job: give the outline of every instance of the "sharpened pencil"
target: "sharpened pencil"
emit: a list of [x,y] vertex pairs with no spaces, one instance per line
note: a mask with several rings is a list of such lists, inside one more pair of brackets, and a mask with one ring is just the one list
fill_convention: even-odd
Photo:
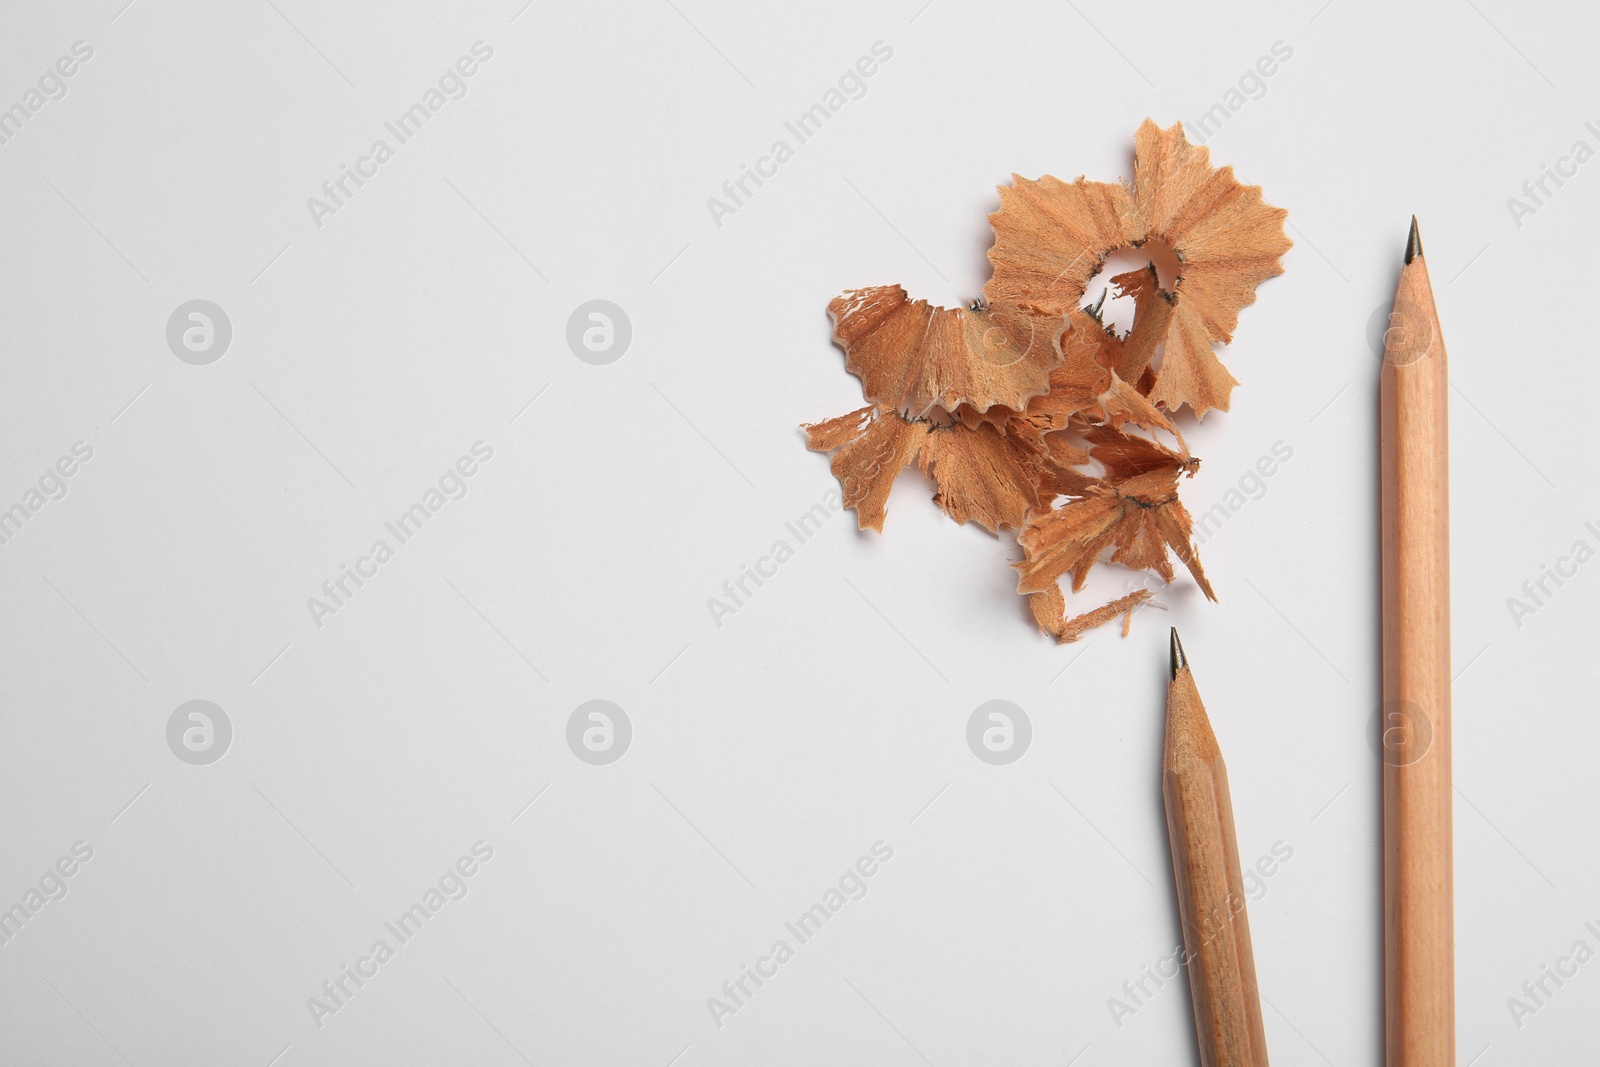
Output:
[[1448,363],[1417,224],[1413,217],[1385,343],[1380,378],[1381,536],[1382,548],[1382,723],[1385,953],[1385,1045],[1387,1067],[1454,1067],[1455,1059],[1448,449]]
[[1175,628],[1171,635],[1171,680],[1169,684],[1162,785],[1201,1067],[1267,1067],[1268,1061],[1230,793],[1224,762]]

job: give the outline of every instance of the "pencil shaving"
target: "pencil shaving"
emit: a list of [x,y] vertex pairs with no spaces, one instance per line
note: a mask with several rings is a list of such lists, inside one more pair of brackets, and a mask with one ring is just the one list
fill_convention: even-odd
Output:
[[[1071,574],[1074,594],[1082,591],[1091,568],[1100,561],[1176,580],[1175,556],[1208,599],[1217,599],[1193,544],[1191,516],[1179,498],[1179,482],[1199,469],[1174,416],[1186,407],[1196,419],[1229,406],[1236,381],[1213,350],[1232,341],[1240,310],[1253,302],[1259,282],[1282,272],[1285,210],[1265,204],[1260,190],[1211,165],[1207,149],[1189,144],[1179,123],[1164,131],[1147,119],[1136,133],[1133,182],[1014,178],[990,219],[995,236],[984,299],[966,308],[941,308],[911,297],[898,284],[850,290],[829,303],[835,339],[870,403],[847,415],[806,426],[808,448],[833,454],[832,469],[861,528],[882,531],[893,481],[913,461],[935,483],[934,501],[958,523],[975,523],[989,532],[1015,529],[1022,552],[1018,584],[1040,629],[1064,644],[1121,615],[1126,636],[1133,612],[1154,595],[1147,587],[1074,616],[1059,581]],[[1104,323],[1104,295],[1093,308],[1083,305],[1087,289],[1115,252],[1131,248],[1151,252],[1150,265],[1113,276],[1106,291],[1133,300],[1133,322],[1122,334]],[[1170,287],[1163,287],[1155,255],[1164,247],[1178,266]]]
[[843,417],[805,426],[811,450],[836,452],[831,468],[843,487],[844,506],[857,510],[859,527],[881,531],[889,492],[897,475],[913,462],[936,483],[935,502],[959,523],[975,522],[991,533],[1021,527],[1029,511],[1041,506],[1040,485],[1050,484],[1047,469],[1055,468],[1047,453],[987,422],[937,424],[871,405]]
[[1016,308],[986,309],[936,308],[921,300],[911,301],[903,288],[895,284],[846,292],[831,302],[828,309],[835,322],[834,338],[846,354],[846,368],[861,379],[866,398],[883,406],[923,415],[936,406],[949,410],[965,404],[982,413],[996,404],[1016,408],[1048,388],[1048,370],[1062,358],[1058,344],[1062,321],[1021,314]]
[[1169,549],[1183,562],[1208,599],[1216,600],[1192,542],[1192,519],[1178,497],[1178,477],[1194,475],[1200,460],[1182,456],[1153,441],[1127,436],[1107,428],[1091,428],[1085,432],[1095,443],[1090,455],[1107,468],[1104,478],[1075,474],[1061,483],[1062,494],[1074,498],[1067,506],[1031,514],[1017,539],[1026,557],[1014,566],[1020,572],[1019,593],[1035,593],[1053,586],[1065,575],[1072,574],[1074,592],[1080,591],[1103,549],[1114,548],[1109,561],[1134,569],[1153,570],[1169,584],[1176,575],[1167,554]]
[[1068,328],[1059,339],[1065,357],[1050,375],[1050,391],[1030,401],[1016,422],[1017,433],[1047,434],[1066,430],[1077,424],[1108,424],[1117,428],[1130,421],[1149,430],[1161,429],[1183,441],[1175,424],[1123,378],[1114,367],[1122,360],[1126,344],[1082,309],[1075,309],[1067,316]]
[[1280,257],[1292,246],[1283,229],[1286,211],[1264,203],[1260,188],[1239,183],[1230,167],[1212,168],[1208,149],[1189,145],[1179,123],[1164,131],[1147,119],[1136,134],[1135,177],[1132,187],[1079,180],[1071,185],[1049,176],[1033,181],[1014,175],[1012,187],[1000,187],[1002,208],[990,217],[996,239],[989,255],[994,273],[984,292],[992,305],[1014,305],[1047,315],[1065,315],[1080,304],[1087,285],[1116,250],[1158,241],[1172,251],[1179,263],[1170,314],[1157,342],[1166,348],[1148,396],[1172,412],[1187,404],[1199,418],[1213,408],[1228,410],[1232,388],[1239,383],[1216,357],[1211,343],[1229,344],[1241,309],[1254,302],[1259,282],[1282,272]]
[[893,411],[886,413],[874,404],[848,414],[816,424],[807,424],[808,446],[812,451],[835,452],[831,468],[843,489],[843,506],[857,511],[859,527],[882,532],[888,497],[896,477],[916,456],[929,429],[928,424],[908,421]]

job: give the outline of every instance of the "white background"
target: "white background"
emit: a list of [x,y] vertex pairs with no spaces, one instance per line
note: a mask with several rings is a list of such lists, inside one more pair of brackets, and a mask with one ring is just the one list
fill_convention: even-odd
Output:
[[[316,4],[301,0],[8,5],[0,20],[0,107],[16,102],[79,39],[95,54],[0,152],[4,340],[0,506],[10,507],[78,440],[95,455],[0,551],[1,907],[13,905],[79,839],[95,854],[0,953],[0,1059],[9,1064],[1049,1064],[1194,1063],[1187,988],[1171,981],[1118,1027],[1107,1002],[1178,941],[1157,775],[1168,624],[1180,626],[1229,763],[1243,857],[1293,848],[1249,911],[1275,1064],[1375,1064],[1381,1059],[1379,773],[1366,731],[1378,698],[1373,312],[1389,303],[1411,213],[1418,213],[1452,360],[1458,1005],[1462,1064],[1574,1063],[1593,1046],[1600,963],[1589,963],[1517,1027],[1506,1001],[1597,927],[1595,646],[1600,564],[1591,562],[1517,627],[1506,601],[1600,522],[1593,484],[1595,162],[1516,224],[1506,202],[1600,123],[1592,12],[1504,2],[1179,5],[586,3]],[[1037,633],[1014,589],[1015,542],[949,523],[914,472],[901,479],[882,538],[837,515],[719,628],[706,603],[834,484],[796,427],[860,405],[823,311],[841,288],[896,282],[940,304],[969,301],[987,280],[988,219],[1008,175],[1127,176],[1139,121],[1193,123],[1279,40],[1294,53],[1209,141],[1214,157],[1290,211],[1287,274],[1263,284],[1223,359],[1244,384],[1188,438],[1205,465],[1184,494],[1204,512],[1281,440],[1294,455],[1203,547],[1221,603],[1205,603],[1186,576],[1133,622],[1058,648]],[[305,604],[480,439],[495,453],[454,500],[319,629]],[[319,229],[305,205],[479,39],[494,50],[467,86]],[[315,1024],[307,1002],[481,838],[494,858],[336,1014]],[[720,1029],[706,1005],[879,839],[894,859]],[[715,225],[706,204],[881,39],[894,56],[737,214]],[[1016,701],[1033,722],[1032,749],[1010,767],[981,764],[964,741],[968,715],[990,698]],[[167,348],[167,316],[193,297],[223,306],[235,336],[220,362],[191,367]],[[567,748],[568,715],[595,697],[624,707],[635,735],[619,763],[590,767]],[[235,735],[219,763],[191,767],[167,749],[167,717],[196,697],[224,707]],[[620,362],[591,367],[567,349],[567,316],[596,297],[626,309],[634,339]]]

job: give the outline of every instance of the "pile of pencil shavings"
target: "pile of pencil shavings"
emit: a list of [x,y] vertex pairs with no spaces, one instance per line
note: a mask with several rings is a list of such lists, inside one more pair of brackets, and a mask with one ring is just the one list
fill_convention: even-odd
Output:
[[[1192,541],[1192,519],[1178,496],[1179,481],[1199,468],[1174,420],[1186,406],[1197,420],[1214,408],[1227,411],[1235,380],[1213,350],[1228,342],[1260,282],[1282,272],[1280,257],[1292,246],[1282,227],[1287,211],[1265,204],[1260,190],[1211,165],[1207,149],[1189,144],[1179,123],[1164,131],[1147,119],[1137,132],[1133,183],[1013,179],[993,216],[992,278],[970,308],[940,308],[910,297],[899,285],[850,290],[828,307],[848,370],[862,381],[867,407],[806,427],[809,449],[833,453],[832,468],[861,527],[882,532],[887,499],[897,475],[914,461],[935,482],[934,502],[959,523],[975,522],[991,533],[1014,529],[1022,553],[1019,586],[1041,628],[1063,643],[1121,615],[1125,635],[1134,609],[1154,594],[1149,587],[1071,616],[1059,580],[1070,573],[1076,595],[1099,559],[1174,581],[1170,549],[1209,599],[1216,600]],[[1118,250],[1163,248],[1178,264],[1170,290],[1161,286],[1155,266],[1114,276],[1110,286],[1134,301],[1134,320],[1124,335],[1103,324],[1101,306],[1083,307],[1086,287]]]

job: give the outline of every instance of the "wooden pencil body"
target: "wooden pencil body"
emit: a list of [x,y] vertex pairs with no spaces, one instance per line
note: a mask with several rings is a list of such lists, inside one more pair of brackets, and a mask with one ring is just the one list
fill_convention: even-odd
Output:
[[1179,670],[1170,685],[1162,784],[1192,1000],[1202,1067],[1266,1067],[1268,1062],[1231,801],[1224,762],[1188,667]]
[[1383,682],[1382,710],[1385,956],[1385,1042],[1387,1067],[1455,1067],[1454,957],[1450,670],[1448,447],[1448,369],[1427,272],[1420,252],[1402,271],[1380,376]]

